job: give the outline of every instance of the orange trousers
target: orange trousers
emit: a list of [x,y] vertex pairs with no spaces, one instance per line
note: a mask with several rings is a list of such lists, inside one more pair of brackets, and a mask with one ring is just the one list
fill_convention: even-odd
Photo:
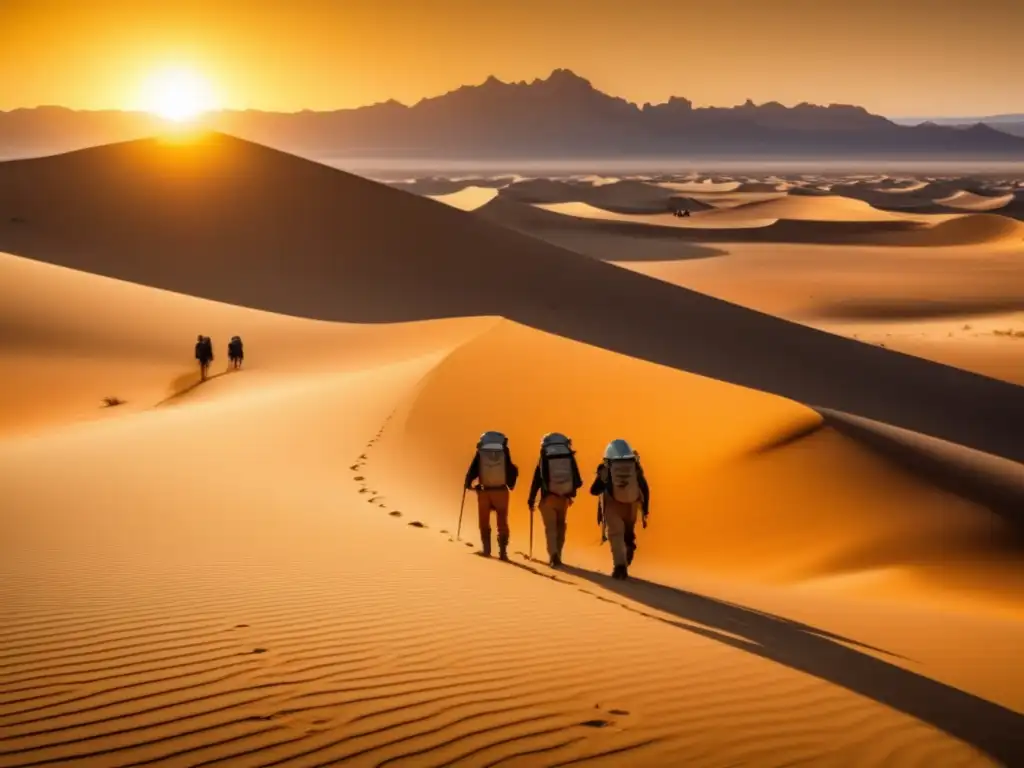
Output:
[[490,518],[492,510],[496,513],[499,544],[508,542],[510,533],[508,523],[509,499],[509,491],[505,488],[485,490],[481,489],[477,491],[478,511],[478,520],[482,540],[489,543],[491,530]]
[[637,508],[635,504],[626,504],[615,500],[608,493],[603,496],[603,510],[607,536],[610,544],[614,566],[627,565],[635,548],[635,527],[637,515]]

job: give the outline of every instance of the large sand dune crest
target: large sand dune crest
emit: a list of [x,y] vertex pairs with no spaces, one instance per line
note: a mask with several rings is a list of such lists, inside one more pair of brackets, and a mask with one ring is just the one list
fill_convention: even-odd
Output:
[[[0,222],[0,247],[25,256],[230,303],[329,320],[382,322],[473,315],[500,315],[543,330],[707,376],[893,424],[1019,460],[1024,457],[1024,410],[1019,389],[993,380],[862,345],[741,308],[566,251],[483,221],[480,217],[253,144],[217,135],[191,143],[130,142],[54,157],[0,164],[0,208],[16,211],[21,223]],[[679,340],[680,329],[700,327],[700,332]]]
[[[808,408],[781,399],[569,342],[504,321],[461,345],[427,375],[395,416],[365,471],[369,485],[402,509],[428,494],[458,505],[459,480],[471,458],[466,439],[497,424],[506,424],[524,478],[513,495],[512,520],[515,531],[527,529],[526,502],[537,436],[558,427],[573,435],[579,447],[578,459],[589,483],[604,444],[612,434],[628,434],[640,446],[657,494],[678,510],[716,510],[715,515],[657,515],[657,536],[639,535],[645,563],[668,570],[681,563],[727,574],[745,573],[756,579],[785,581],[823,575],[829,567],[820,563],[857,551],[861,568],[888,567],[900,562],[942,562],[951,578],[961,562],[972,572],[979,553],[999,553],[1024,521],[1010,516],[1004,522],[966,499],[1011,482],[1010,505],[1024,499],[1024,484],[1002,474],[976,488],[960,486],[961,499],[937,491],[908,472],[900,471],[822,426],[821,417]],[[594,502],[584,495],[573,510],[568,542],[574,559],[593,549],[598,532],[592,517]],[[503,349],[503,356],[486,364],[492,385],[477,392],[472,382],[491,349]],[[604,393],[604,377],[633,383],[628,396],[609,399]],[[530,378],[530,370],[550,371],[562,368],[564,385],[552,390],[547,377]],[[1008,579],[1011,595],[1021,587],[1014,578]],[[597,423],[590,415],[600,408],[603,418]],[[871,560],[869,543],[882,559]],[[514,546],[526,547],[517,534]]]

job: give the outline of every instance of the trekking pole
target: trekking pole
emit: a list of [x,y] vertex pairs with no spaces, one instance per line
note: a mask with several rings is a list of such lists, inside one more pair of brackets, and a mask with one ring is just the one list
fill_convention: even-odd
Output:
[[463,517],[464,507],[466,495],[468,489],[464,488],[462,496],[462,500],[460,506],[460,510],[458,523],[456,540],[460,541],[461,527]]
[[603,511],[603,496],[598,498],[598,520],[601,527],[601,545],[607,541],[606,530],[606,523]]
[[531,560],[533,559],[533,550],[534,528],[534,509],[532,506],[530,509],[530,534],[529,555],[528,559]]

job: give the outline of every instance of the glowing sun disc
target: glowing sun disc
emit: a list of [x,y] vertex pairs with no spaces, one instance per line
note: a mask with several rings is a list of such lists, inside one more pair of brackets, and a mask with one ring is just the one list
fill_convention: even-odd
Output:
[[143,108],[147,111],[169,120],[180,122],[188,121],[213,108],[214,101],[210,85],[205,79],[195,72],[185,69],[168,69],[155,74],[145,83],[143,93]]

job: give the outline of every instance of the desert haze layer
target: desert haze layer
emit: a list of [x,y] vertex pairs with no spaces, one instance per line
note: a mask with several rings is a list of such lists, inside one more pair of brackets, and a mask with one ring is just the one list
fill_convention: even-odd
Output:
[[[0,765],[526,765],[1020,765],[1024,759],[1024,579],[1020,543],[1024,497],[1024,243],[1018,179],[619,177],[420,179],[386,185],[216,133],[184,141],[146,140],[0,164],[0,739]],[[613,581],[586,487],[570,512],[565,568],[547,567],[538,533],[531,561],[526,496],[541,434],[556,430],[572,435],[587,486],[608,440],[625,436],[641,453],[652,490],[652,513],[627,582]],[[512,496],[510,563],[479,558],[472,505],[455,540],[463,476],[480,432],[505,430],[522,477]],[[190,347],[200,332],[215,340],[214,376],[200,384]],[[235,333],[247,343],[243,370],[227,372],[223,349]]]

